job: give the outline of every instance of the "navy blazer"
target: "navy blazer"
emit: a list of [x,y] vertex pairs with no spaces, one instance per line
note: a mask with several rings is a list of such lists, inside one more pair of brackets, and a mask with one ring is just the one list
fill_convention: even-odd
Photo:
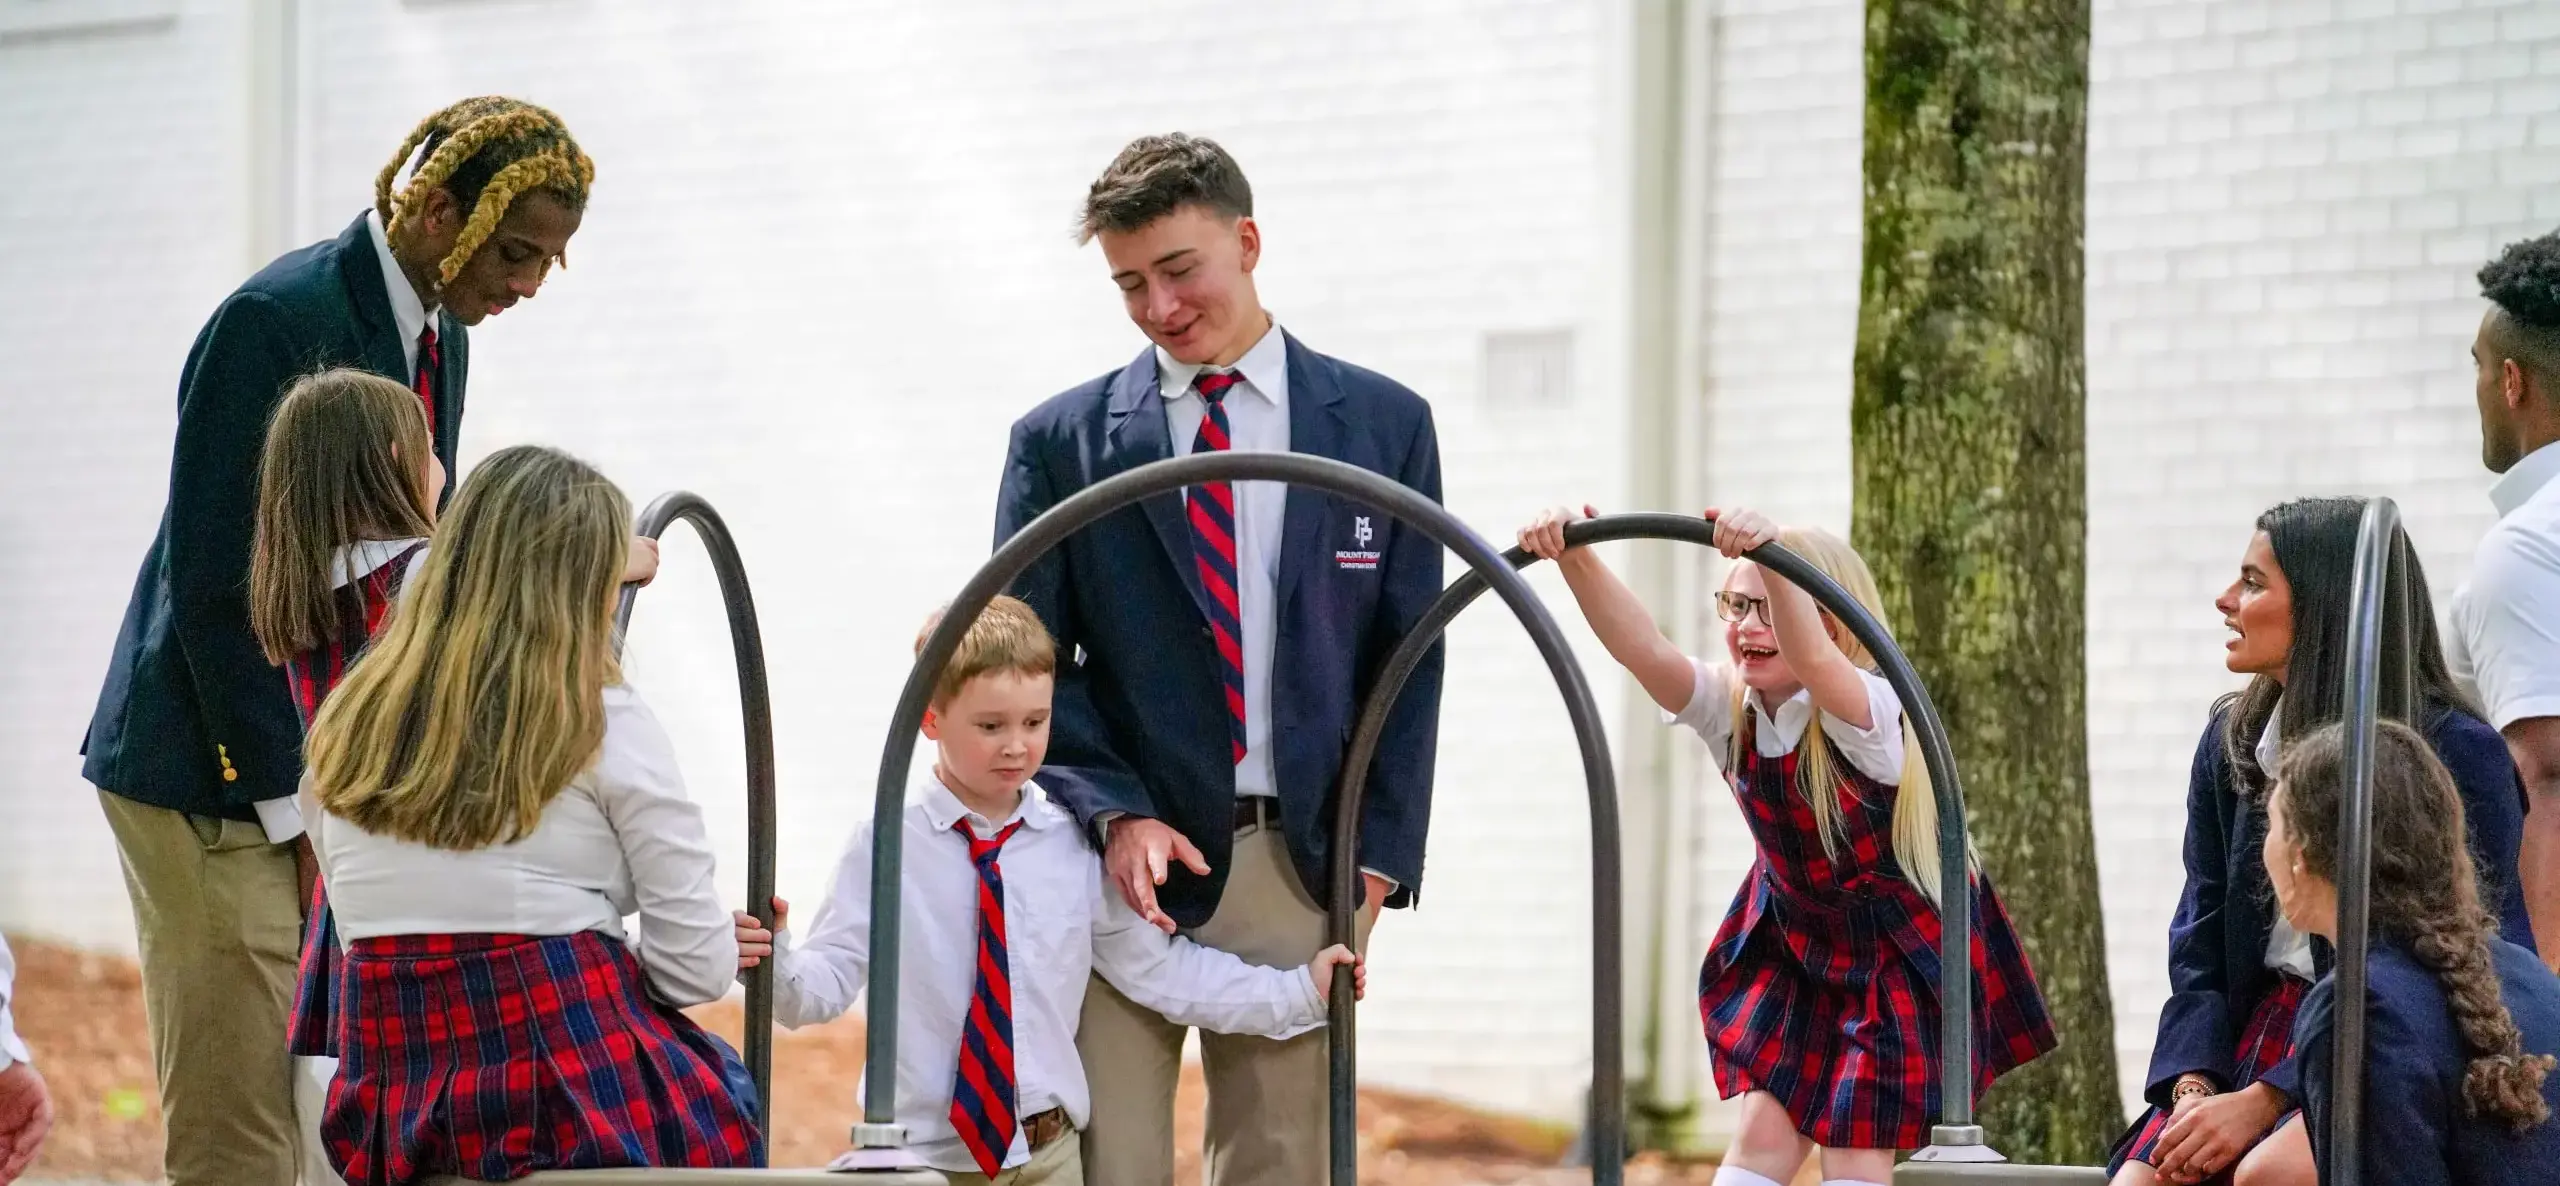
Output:
[[[254,802],[293,794],[300,776],[302,731],[284,677],[267,660],[250,626],[246,587],[254,532],[258,471],[266,429],[285,388],[297,377],[331,367],[358,367],[409,386],[413,379],[366,220],[359,215],[338,237],[280,256],[225,299],[197,335],[181,375],[168,500],[139,571],[82,750],[86,780],[124,798],[199,815],[254,821]],[[467,331],[439,310],[434,447],[446,466],[450,493],[468,364]]]
[[[2465,1105],[2463,1081],[2470,1059],[2439,979],[2402,944],[2377,936],[2368,958],[2367,1029],[2362,1135],[2363,1181],[2392,1186],[2544,1186],[2560,1182],[2560,1120],[2548,1120],[2518,1135],[2499,1122],[2474,1118]],[[2295,1039],[2303,1070],[2306,1124],[2321,1182],[2329,1181],[2336,1156],[2329,1143],[2335,982],[2325,977],[2307,996],[2296,1022]],[[2526,1054],[2560,1055],[2560,981],[2532,952],[2510,943],[2494,942],[2492,950],[2504,1000],[2520,1031]],[[2541,1094],[2560,1117],[2560,1072],[2545,1078]]]
[[[1176,864],[1158,898],[1164,910],[1184,927],[1205,924],[1222,894],[1232,843],[1235,791],[1229,712],[1179,493],[1167,493],[1103,518],[1071,537],[1026,573],[1014,588],[1057,637],[1060,664],[1047,760],[1038,777],[1088,826],[1105,811],[1161,819],[1198,846],[1213,871],[1201,878]],[[1429,536],[1362,505],[1309,487],[1286,494],[1271,694],[1277,787],[1285,836],[1301,882],[1319,902],[1326,900],[1333,793],[1362,698],[1386,656],[1442,591],[1442,547]],[[1151,348],[1129,365],[1049,399],[1015,424],[998,501],[995,536],[999,545],[1062,499],[1112,475],[1174,455]],[[1439,456],[1430,408],[1417,394],[1381,375],[1314,352],[1290,337],[1286,342],[1291,450],[1341,460],[1392,478],[1437,502],[1441,495]],[[1385,729],[1364,798],[1357,862],[1399,883],[1389,906],[1411,903],[1422,880],[1442,668],[1437,645],[1412,677]],[[1346,554],[1375,551],[1374,563]]]
[[[2262,799],[2240,793],[2223,749],[2224,708],[2216,710],[2197,746],[2191,771],[2185,847],[2186,882],[2169,936],[2171,996],[2162,1011],[2145,1094],[2150,1103],[2167,1109],[2175,1082],[2183,1073],[2204,1073],[2226,1087],[2233,1083],[2235,1047],[2251,1015],[2276,978],[2262,963],[2277,911],[2261,855],[2266,829]],[[2516,874],[2525,792],[2501,737],[2485,722],[2463,710],[2436,709],[2424,728],[2432,749],[2450,770],[2463,800],[2471,848],[2481,874],[2484,897],[2495,905],[2506,938],[2530,947],[2532,939]],[[2286,1058],[2260,1079],[2300,1100],[2298,1058]],[[2328,968],[2329,947],[2314,940],[2318,969]]]

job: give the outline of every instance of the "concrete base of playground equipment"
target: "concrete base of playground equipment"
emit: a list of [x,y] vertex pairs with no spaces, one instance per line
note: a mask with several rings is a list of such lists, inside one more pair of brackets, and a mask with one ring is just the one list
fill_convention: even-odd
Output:
[[2104,1186],[2107,1180],[2105,1170],[2099,1167],[2043,1166],[1995,1162],[1928,1162],[1913,1160],[1897,1165],[1894,1177],[1894,1186]]

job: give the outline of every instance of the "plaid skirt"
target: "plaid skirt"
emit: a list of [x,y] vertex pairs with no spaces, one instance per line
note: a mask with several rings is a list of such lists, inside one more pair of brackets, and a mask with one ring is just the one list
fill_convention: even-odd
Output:
[[[2230,1091],[2247,1087],[2293,1052],[2292,1034],[2295,1016],[2311,985],[2289,974],[2277,976],[2277,986],[2260,999],[2244,1027],[2235,1054],[2234,1066],[2238,1081],[2230,1085]],[[2109,1161],[2110,1176],[2131,1160],[2153,1166],[2156,1149],[2173,1116],[2167,1111],[2153,1106],[2121,1137]],[[2204,1186],[2230,1186],[2233,1174],[2229,1170],[2206,1180]],[[2269,1130],[2250,1143],[2252,1148],[2299,1110],[2286,1111]]]
[[541,1170],[629,1167],[749,1168],[764,1163],[763,1137],[753,1118],[753,1085],[735,1052],[680,1014],[651,1000],[639,962],[625,945],[594,931],[566,936],[418,935],[359,940],[349,948],[339,989],[341,1064],[329,1091],[320,1130],[330,1161],[350,1186],[399,1186],[436,1173],[503,1182]]
[[339,944],[324,885],[316,880],[303,934],[293,1000],[288,1020],[288,1046],[292,1055],[336,1058],[341,1051],[335,1022],[338,985],[343,974],[344,956]]
[[[1872,895],[1843,908],[1779,890],[1767,868],[1756,864],[1703,964],[1700,986],[1701,1009],[1716,1082],[1723,1098],[1764,1090],[1776,1098],[1804,1136],[1832,1148],[1909,1149],[1925,1146],[1943,1106],[1939,1066],[1938,913],[1901,879],[1864,878]],[[1998,1076],[2054,1048],[2057,1039],[2023,947],[1987,876],[1976,876],[1972,911],[1976,1098]]]

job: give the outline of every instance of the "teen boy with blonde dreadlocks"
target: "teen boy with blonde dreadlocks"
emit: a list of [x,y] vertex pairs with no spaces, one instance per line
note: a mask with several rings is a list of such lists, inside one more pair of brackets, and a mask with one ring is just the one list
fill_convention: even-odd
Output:
[[[138,576],[82,752],[120,849],[135,918],[166,1129],[165,1173],[172,1186],[234,1186],[295,1181],[300,1138],[285,1036],[303,903],[309,902],[314,865],[293,798],[301,771],[299,719],[284,677],[265,659],[244,602],[262,441],[272,412],[292,378],[326,367],[358,367],[414,387],[425,408],[436,455],[453,474],[468,360],[465,329],[533,294],[580,224],[594,169],[556,114],[512,99],[482,96],[457,103],[422,120],[377,178],[375,204],[335,238],[279,257],[224,300],[198,334],[181,374],[168,501]],[[394,192],[402,166],[415,164],[409,182]]]

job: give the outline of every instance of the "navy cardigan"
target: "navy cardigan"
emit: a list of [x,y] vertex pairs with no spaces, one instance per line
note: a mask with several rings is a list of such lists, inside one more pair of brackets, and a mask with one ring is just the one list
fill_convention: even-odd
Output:
[[[2235,1052],[2242,1029],[2277,977],[2262,962],[2277,911],[2261,857],[2266,828],[2262,801],[2240,793],[2222,741],[2226,708],[2215,712],[2198,743],[2192,763],[2184,853],[2186,881],[2168,938],[2171,994],[2161,1013],[2145,1094],[2149,1103],[2166,1109],[2178,1077],[2202,1072],[2227,1088],[2233,1083]],[[2526,795],[2501,736],[2483,720],[2457,708],[2431,711],[2424,732],[2459,788],[2484,897],[2494,905],[2505,938],[2530,949],[2533,939],[2515,874]],[[2259,1079],[2296,1100],[2301,1098],[2297,1059],[2288,1056]],[[2315,955],[2321,972],[2328,968],[2329,947],[2315,940]]]
[[[2498,1122],[2474,1118],[2465,1105],[2462,1087],[2469,1059],[2440,981],[2406,947],[2378,936],[2369,952],[2362,1153],[2365,1182],[2395,1186],[2543,1186],[2560,1181],[2560,1120],[2547,1120],[2519,1135]],[[2307,1130],[2323,1183],[2336,1163],[2328,1141],[2335,981],[2325,977],[2308,995],[2296,1021],[2296,1047],[2302,1070]],[[2560,980],[2525,948],[2499,941],[2493,951],[2504,1000],[2522,1033],[2522,1047],[2528,1054],[2560,1054]],[[2543,1097],[2560,1116],[2560,1073],[2544,1081]]]

